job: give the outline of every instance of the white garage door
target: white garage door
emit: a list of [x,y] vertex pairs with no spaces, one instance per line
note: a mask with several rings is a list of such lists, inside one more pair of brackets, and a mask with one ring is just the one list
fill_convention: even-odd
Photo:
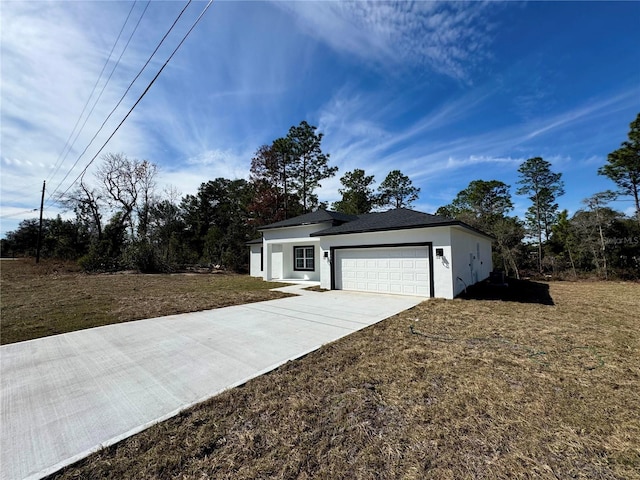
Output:
[[385,248],[336,249],[336,258],[335,285],[336,289],[423,296],[430,296],[428,251],[427,247],[391,247]]

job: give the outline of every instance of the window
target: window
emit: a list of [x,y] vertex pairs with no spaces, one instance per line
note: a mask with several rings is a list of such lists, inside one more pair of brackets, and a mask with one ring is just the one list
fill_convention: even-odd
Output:
[[314,246],[309,246],[307,247],[294,247],[294,270],[298,271],[299,270],[310,271],[314,270]]
[[260,250],[260,271],[264,271],[264,247],[261,247]]

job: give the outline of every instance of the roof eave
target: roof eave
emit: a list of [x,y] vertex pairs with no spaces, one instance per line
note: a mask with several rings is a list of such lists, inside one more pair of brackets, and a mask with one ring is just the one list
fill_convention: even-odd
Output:
[[458,226],[472,231],[477,234],[481,235],[490,239],[493,241],[495,238],[460,221],[453,220],[450,221],[426,224],[402,226],[396,227],[373,228],[353,230],[341,232],[333,232],[323,233],[326,231],[315,232],[309,235],[314,237],[344,235],[362,233],[369,233],[386,231],[403,230],[425,228],[430,228],[452,226]]
[[325,221],[305,222],[296,224],[280,226],[272,227],[267,226],[261,227],[257,229],[258,231],[273,230],[287,228],[294,228],[303,226],[314,225],[324,223],[328,223],[331,221],[329,220],[323,220]]
[[310,235],[313,236],[323,236],[342,235],[358,233],[365,233],[387,231],[402,230],[424,228],[436,227],[441,226],[448,226],[453,224],[456,222],[441,222],[437,224],[424,224],[401,226],[389,227],[369,228],[365,228],[356,230],[352,230],[341,232],[335,232],[323,233],[326,231],[315,232]]

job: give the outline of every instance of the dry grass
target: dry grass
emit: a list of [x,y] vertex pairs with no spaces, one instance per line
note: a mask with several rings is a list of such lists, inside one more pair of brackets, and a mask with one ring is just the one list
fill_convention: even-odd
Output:
[[433,300],[329,345],[301,359],[225,393],[65,469],[54,478],[75,479],[247,479],[270,478],[293,479],[490,479],[533,478],[640,479],[640,336],[638,321],[640,285],[627,283],[551,283],[546,296],[528,295],[524,302],[479,300]]
[[315,286],[312,286],[304,288],[304,290],[305,290],[322,293],[322,292],[326,292],[330,291],[330,290],[323,288],[317,285],[313,285]]
[[31,260],[2,260],[0,264],[0,343],[5,344],[104,325],[179,313],[197,311],[277,298],[288,295],[268,290],[283,285],[265,282],[247,276],[228,274],[199,275],[195,274],[155,275],[125,274],[111,274],[89,275],[80,272],[75,264],[51,261],[44,261],[37,265]]

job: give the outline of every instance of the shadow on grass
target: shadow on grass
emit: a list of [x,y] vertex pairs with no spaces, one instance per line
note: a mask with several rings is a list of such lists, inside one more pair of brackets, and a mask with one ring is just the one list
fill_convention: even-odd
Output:
[[527,303],[534,303],[546,305],[554,305],[554,302],[549,292],[549,285],[529,280],[520,280],[508,278],[505,285],[500,285],[494,284],[488,281],[481,282],[468,288],[457,297],[468,300],[497,300],[510,302]]

